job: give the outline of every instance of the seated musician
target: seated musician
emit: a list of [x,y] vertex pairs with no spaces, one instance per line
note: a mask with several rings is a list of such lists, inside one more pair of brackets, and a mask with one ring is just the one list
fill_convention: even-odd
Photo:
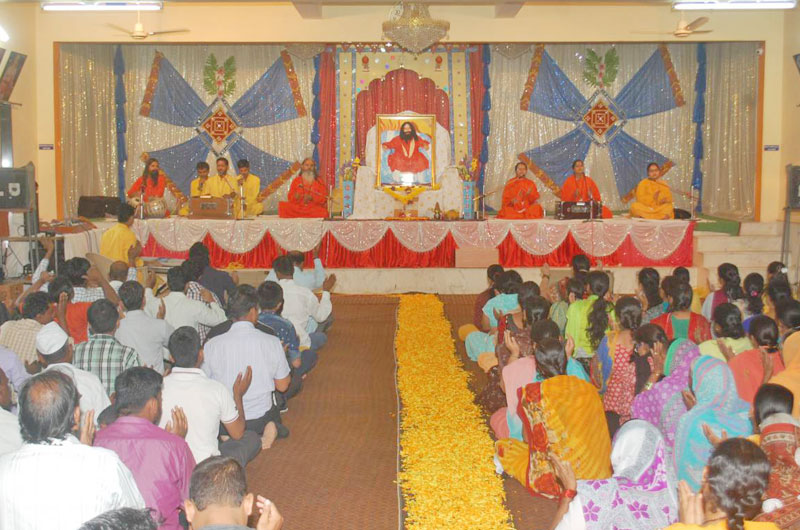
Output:
[[208,192],[212,197],[223,198],[231,198],[235,197],[238,184],[235,177],[228,174],[229,164],[227,159],[223,157],[219,157],[216,161],[217,174],[209,178],[207,184]]
[[211,195],[208,184],[210,168],[208,162],[202,161],[197,163],[196,170],[197,177],[191,181],[190,188],[190,196],[194,197],[206,196]]
[[[211,196],[208,183],[210,170],[208,162],[201,161],[196,164],[196,171],[197,177],[190,182],[190,197],[193,198],[204,196]],[[181,205],[179,212],[180,215],[185,216],[189,214],[189,198],[184,198],[184,201]]]
[[291,182],[287,200],[279,203],[279,217],[286,218],[305,217],[309,218],[328,217],[327,204],[327,191],[325,185],[317,175],[315,162],[308,157],[302,163],[300,174]]
[[540,196],[535,183],[526,177],[528,170],[527,165],[523,162],[518,162],[515,167],[515,176],[507,182],[504,188],[502,196],[502,206],[497,216],[502,219],[538,219],[542,218],[544,214],[542,206],[536,202]]
[[[584,162],[581,160],[575,160],[572,165],[573,173],[565,182],[562,188],[561,201],[566,202],[592,201],[600,202],[602,201],[598,187],[592,179],[584,173]],[[612,218],[612,212],[604,205],[602,209],[602,218]]]
[[128,198],[138,198],[142,196],[144,202],[147,202],[153,198],[163,198],[166,185],[167,177],[165,173],[160,169],[158,160],[150,157],[146,162],[142,175],[137,179],[127,193]]
[[239,172],[238,178],[236,178],[236,197],[234,200],[234,211],[237,218],[240,217],[241,203],[241,197],[240,193],[243,193],[245,202],[245,217],[251,217],[256,216],[262,213],[263,209],[263,203],[257,199],[260,192],[260,178],[249,172],[250,168],[249,160],[242,159],[237,162],[237,168]]
[[635,196],[635,200],[631,203],[630,210],[631,217],[636,217],[648,219],[657,219],[661,220],[674,218],[674,209],[672,195],[671,191],[668,185],[661,180],[662,173],[658,163],[649,163],[647,170],[647,178],[639,182],[636,188]]

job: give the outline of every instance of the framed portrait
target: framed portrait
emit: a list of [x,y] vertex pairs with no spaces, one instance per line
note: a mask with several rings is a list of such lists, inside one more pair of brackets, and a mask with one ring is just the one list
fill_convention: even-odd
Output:
[[377,154],[376,168],[378,168],[376,188],[394,187],[409,188],[422,186],[436,188],[435,163],[435,140],[436,122],[435,115],[378,115],[376,124]]
[[11,52],[7,61],[0,80],[0,101],[8,101],[17,81],[27,56],[16,52]]

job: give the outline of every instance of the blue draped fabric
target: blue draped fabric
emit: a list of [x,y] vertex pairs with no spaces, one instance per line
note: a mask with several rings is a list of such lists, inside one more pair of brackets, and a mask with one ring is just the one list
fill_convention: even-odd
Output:
[[490,71],[491,55],[490,46],[486,43],[482,48],[483,78],[483,84],[485,89],[481,109],[483,113],[482,120],[482,128],[481,132],[483,137],[479,159],[481,166],[478,182],[478,186],[482,191],[484,183],[486,164],[489,158],[488,137],[491,131],[490,122],[490,116],[489,112],[492,108],[490,91],[491,85]]
[[560,188],[572,172],[571,164],[574,160],[579,159],[584,160],[592,142],[579,126],[569,133],[547,144],[537,147],[523,153],[552,179]]
[[704,43],[699,43],[697,47],[697,70],[695,86],[696,96],[695,105],[693,111],[693,121],[696,125],[695,138],[693,150],[694,163],[692,177],[692,187],[698,191],[699,199],[696,207],[698,212],[702,212],[702,194],[703,184],[702,161],[704,156],[703,133],[705,117],[705,95],[707,86],[706,69],[706,47]]
[[186,127],[195,127],[197,120],[208,107],[165,57],[161,56],[159,63],[158,77],[155,90],[152,96],[149,117],[169,124]]
[[621,110],[625,119],[639,118],[670,110],[678,106],[670,82],[670,77],[661,54],[660,50],[656,50],[640,69],[621,90],[614,100]]
[[320,168],[319,155],[319,150],[318,146],[320,139],[319,124],[321,113],[321,105],[319,97],[320,89],[320,73],[321,57],[319,54],[314,57],[313,61],[315,72],[315,76],[312,85],[312,90],[313,98],[311,115],[312,113],[313,124],[310,138],[314,147],[312,157],[317,168]]
[[609,153],[614,171],[619,196],[624,197],[636,187],[639,182],[646,174],[646,168],[649,163],[654,162],[663,167],[668,160],[667,158],[629,135],[623,130],[614,131],[614,138],[608,143]]
[[282,58],[280,56],[265,73],[233,104],[232,109],[240,120],[239,125],[248,128],[271,125],[298,118],[298,114],[290,81]]
[[581,109],[586,104],[586,100],[580,92],[547,52],[544,50],[529,104],[528,111],[557,119],[568,121],[577,121],[582,118]]
[[148,151],[149,156],[158,159],[160,166],[177,186],[186,196],[190,196],[190,185],[195,175],[196,162],[205,161],[209,152],[210,139],[205,132],[183,143],[157,151]]
[[252,173],[260,177],[262,189],[276,179],[284,172],[291,167],[292,162],[277,157],[265,152],[254,146],[243,138],[233,134],[231,141],[231,146],[229,150],[232,160],[248,159]]
[[115,105],[115,125],[117,144],[117,161],[118,195],[121,201],[126,199],[125,164],[127,160],[127,151],[125,137],[127,130],[127,124],[125,110],[126,97],[123,77],[125,72],[125,64],[120,44],[118,45],[115,52],[113,67],[115,79],[114,101]]

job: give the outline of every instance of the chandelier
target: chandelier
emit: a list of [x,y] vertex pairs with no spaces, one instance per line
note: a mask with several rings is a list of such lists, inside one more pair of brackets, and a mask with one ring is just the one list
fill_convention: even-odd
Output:
[[383,22],[382,27],[384,35],[399,46],[413,53],[419,53],[446,37],[450,26],[449,22],[431,18],[427,4],[403,1],[392,9],[389,21]]

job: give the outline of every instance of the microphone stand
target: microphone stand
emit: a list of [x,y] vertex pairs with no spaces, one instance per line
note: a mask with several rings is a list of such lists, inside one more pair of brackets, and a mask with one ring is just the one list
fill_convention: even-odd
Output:
[[480,219],[475,219],[480,221],[485,220],[485,203],[484,198],[495,194],[505,188],[503,186],[482,194],[477,195],[473,200],[475,206],[476,214],[478,213],[477,202],[480,201]]
[[[140,191],[140,220],[144,220],[144,210],[145,206],[144,197],[144,189],[143,187]],[[144,182],[143,185],[144,187]]]
[[243,190],[243,180],[241,177],[239,180],[240,203],[240,219],[244,221],[245,215],[246,203]]

